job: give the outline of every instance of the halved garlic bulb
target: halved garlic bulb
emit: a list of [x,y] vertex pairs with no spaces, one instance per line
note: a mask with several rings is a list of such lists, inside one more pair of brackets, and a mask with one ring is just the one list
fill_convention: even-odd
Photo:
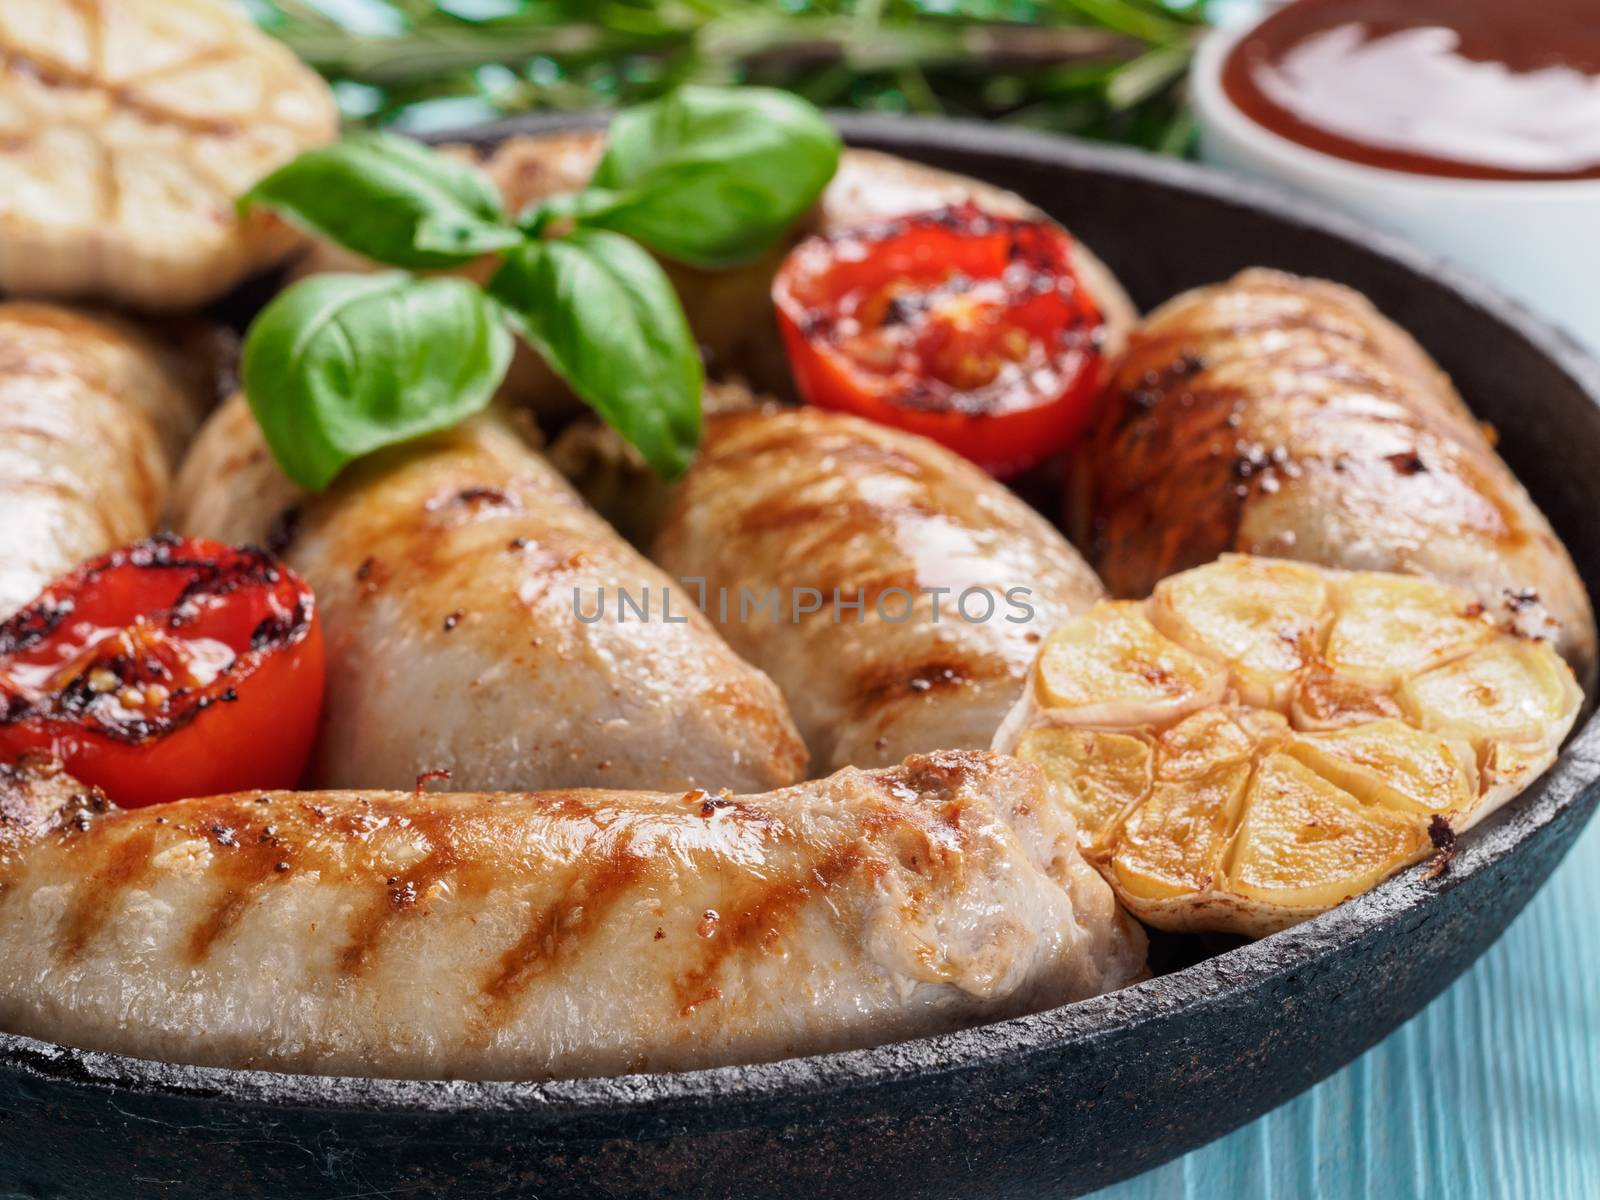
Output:
[[1164,580],[1147,602],[1105,602],[1052,633],[1042,647],[1026,693],[997,738],[995,748],[1041,765],[1069,793],[1083,850],[1134,913],[1156,928],[1222,930],[1259,936],[1324,911],[1427,855],[1433,821],[1464,831],[1517,793],[1551,765],[1583,698],[1569,668],[1550,646],[1493,622],[1464,591],[1423,579],[1233,555]]

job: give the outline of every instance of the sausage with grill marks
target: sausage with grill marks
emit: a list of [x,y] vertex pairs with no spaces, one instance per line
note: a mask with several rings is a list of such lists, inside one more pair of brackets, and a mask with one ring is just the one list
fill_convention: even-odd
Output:
[[322,495],[303,495],[278,471],[244,399],[236,396],[207,423],[181,472],[173,509],[179,530],[228,542],[267,542],[316,590],[328,662],[323,726],[310,777],[320,786],[406,788],[427,771],[449,771],[456,787],[478,789],[590,786],[763,789],[803,778],[806,754],[773,681],[737,657],[684,596],[666,597],[667,579],[592,512],[505,419],[494,414],[355,463]]
[[1071,1001],[1128,983],[1142,971],[1144,939],[1075,850],[1075,826],[1060,797],[1033,766],[990,754],[946,753],[749,797],[597,791],[532,794],[247,793],[118,812],[45,767],[0,768],[0,1029],[79,1046],[176,1062],[356,1075],[517,1079],[685,1069],[825,1052],[920,1036]]
[[213,395],[204,371],[180,363],[177,352],[132,324],[110,316],[48,304],[0,302],[0,586],[0,618],[23,606],[52,580],[87,559],[154,532],[166,502],[172,469]]
[[1297,559],[1329,567],[1417,574],[1462,587],[1498,614],[1545,611],[1560,622],[1553,639],[1584,685],[1593,688],[1597,636],[1589,598],[1564,546],[1489,441],[1448,379],[1417,343],[1357,293],[1336,284],[1260,269],[1178,296],[1151,314],[1135,332],[1082,456],[1076,521],[1081,540],[1114,595],[1146,596],[1160,579],[1230,551]]
[[[709,419],[699,457],[674,492],[652,554],[675,577],[703,580],[707,604],[734,648],[773,677],[784,692],[819,773],[843,766],[885,766],[910,754],[945,748],[986,748],[1017,695],[1043,635],[1103,597],[1098,579],[1062,536],[1022,500],[964,459],[925,439],[827,410],[770,408]],[[759,605],[775,592],[777,607]]]

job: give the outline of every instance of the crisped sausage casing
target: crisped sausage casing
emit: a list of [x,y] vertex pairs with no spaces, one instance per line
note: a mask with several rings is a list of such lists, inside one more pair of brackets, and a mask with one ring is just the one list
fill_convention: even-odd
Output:
[[250,793],[119,812],[38,771],[0,767],[0,1028],[80,1046],[181,1062],[313,1072],[408,1077],[525,1078],[682,1069],[824,1052],[928,1034],[1078,999],[1129,983],[1143,968],[1143,938],[1074,849],[1075,828],[1059,796],[1036,768],[995,755],[950,753],[913,759],[892,771],[852,772],[757,797],[568,790],[541,794]]
[[1594,680],[1595,630],[1590,603],[1566,550],[1491,445],[1446,377],[1415,342],[1356,293],[1335,284],[1253,269],[1228,282],[1185,293],[1153,312],[1136,333],[1114,376],[1111,395],[1082,456],[1083,505],[1077,517],[1097,568],[1115,596],[1143,597],[1165,576],[1231,551],[1292,558],[1332,567],[1418,574],[1463,587],[1499,615],[1537,599],[1561,624],[1554,641],[1586,686]]
[[154,532],[166,502],[171,472],[212,394],[204,372],[180,367],[173,351],[124,320],[53,305],[11,302],[0,304],[0,584],[0,618],[25,605],[49,582],[84,560]]
[[301,496],[276,468],[247,406],[238,397],[223,407],[202,432],[179,480],[174,515],[181,531],[233,542],[267,542],[315,588],[326,640],[328,673],[323,730],[311,777],[322,786],[408,787],[425,771],[450,771],[456,787],[475,789],[578,786],[766,788],[802,778],[806,755],[773,682],[737,657],[682,596],[668,613],[667,579],[599,519],[507,423],[491,415],[352,465],[322,496]]
[[[700,457],[675,492],[653,554],[661,565],[679,578],[703,580],[710,610],[735,649],[771,675],[784,691],[819,772],[847,765],[877,766],[933,749],[986,747],[1017,695],[1043,635],[1102,598],[1100,583],[1065,539],[1024,502],[964,459],[925,439],[836,413],[810,408],[729,414],[709,421]],[[755,606],[774,595],[777,608]]]

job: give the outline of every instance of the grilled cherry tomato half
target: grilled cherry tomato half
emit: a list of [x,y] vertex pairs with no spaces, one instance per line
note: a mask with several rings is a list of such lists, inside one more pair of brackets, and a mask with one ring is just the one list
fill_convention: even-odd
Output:
[[808,403],[848,412],[930,437],[1002,477],[1016,474],[1066,449],[1086,424],[1101,381],[1103,318],[1073,269],[1071,236],[1051,221],[997,218],[969,203],[805,241],[791,253],[774,280],[773,297],[797,386]]
[[29,606],[0,624],[0,752],[7,760],[29,751],[53,753],[81,781],[99,786],[120,805],[137,806],[196,795],[293,786],[305,766],[317,726],[324,682],[323,646],[311,588],[264,550],[161,535],[91,560],[46,588]]

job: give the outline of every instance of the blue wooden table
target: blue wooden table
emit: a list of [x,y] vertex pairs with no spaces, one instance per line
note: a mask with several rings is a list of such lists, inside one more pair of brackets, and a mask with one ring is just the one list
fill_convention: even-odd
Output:
[[1231,1135],[1164,1167],[1098,1194],[1096,1200],[1398,1200],[1600,1200],[1600,826],[1594,822],[1550,881],[1497,944],[1430,1007],[1361,1059],[1301,1097]]

